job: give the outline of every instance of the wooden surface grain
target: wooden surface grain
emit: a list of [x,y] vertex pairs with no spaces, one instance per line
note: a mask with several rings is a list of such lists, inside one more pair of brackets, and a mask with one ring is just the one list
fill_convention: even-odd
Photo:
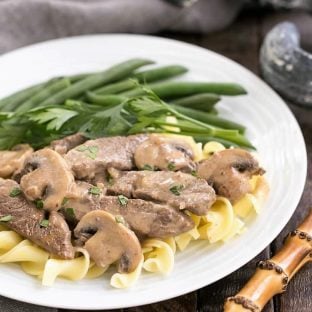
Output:
[[[281,234],[259,255],[240,269],[230,275],[215,283],[192,293],[159,303],[122,310],[128,312],[196,312],[221,312],[225,298],[236,293],[246,282],[252,274],[255,268],[255,264],[258,260],[269,258],[272,253],[279,249],[286,234],[293,229],[304,219],[309,207],[312,207],[312,112],[288,103],[298,121],[301,128],[307,145],[308,161],[308,172],[306,186],[301,200],[295,213]],[[218,33],[203,35],[191,34],[187,35],[171,34],[159,34],[159,35],[192,43],[217,52],[230,58],[248,68],[256,74],[260,76],[259,61],[259,50],[264,36],[270,28],[280,21],[288,20],[293,21],[297,24],[302,34],[304,46],[312,51],[312,16],[304,12],[286,13],[280,13],[268,12],[262,13],[254,11],[242,14],[228,29]],[[271,300],[264,310],[266,312],[312,312],[312,265],[310,264],[297,274],[290,284],[286,293]],[[25,305],[24,309],[15,309],[11,311],[42,311],[65,312],[65,310],[50,309]],[[0,301],[0,311],[2,306]]]

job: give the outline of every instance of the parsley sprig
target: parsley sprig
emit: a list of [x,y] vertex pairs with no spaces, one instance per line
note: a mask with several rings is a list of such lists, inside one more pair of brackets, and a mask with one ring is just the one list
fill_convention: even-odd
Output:
[[[0,116],[0,149],[7,149],[19,143],[29,143],[37,148],[48,145],[51,141],[78,132],[82,133],[89,138],[96,138],[105,136],[122,135],[153,132],[158,133],[176,133],[169,126],[180,129],[179,134],[193,136],[198,142],[205,142],[213,139],[225,143],[235,146],[239,146],[253,148],[250,142],[237,130],[232,130],[216,127],[192,118],[177,111],[173,106],[169,105],[160,99],[157,95],[147,88],[142,87],[146,95],[128,98],[121,103],[107,106],[86,103],[81,101],[73,100],[67,100],[64,104],[44,107],[38,107],[22,114],[16,113],[5,113]],[[91,147],[85,148],[83,144],[81,147],[90,158],[95,159],[97,153],[96,146],[92,149]],[[169,122],[167,116],[172,116],[176,119],[175,123]]]

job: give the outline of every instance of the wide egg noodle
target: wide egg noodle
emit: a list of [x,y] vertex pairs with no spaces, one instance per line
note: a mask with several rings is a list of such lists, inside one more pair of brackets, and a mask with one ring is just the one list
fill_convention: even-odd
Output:
[[[0,263],[17,263],[21,266],[25,273],[32,275],[40,275],[43,271],[46,262],[50,254],[48,253],[28,240],[22,240],[12,248],[5,253],[1,255],[0,259]],[[13,233],[7,233],[11,236],[9,240],[16,239],[16,237],[13,237]],[[5,232],[0,232],[0,238],[2,235]],[[22,237],[19,237],[18,241]]]
[[12,249],[22,241],[23,239],[20,235],[13,231],[7,231],[3,226],[1,230],[0,228],[0,256],[1,256],[6,253]]
[[252,191],[240,199],[234,206],[234,210],[236,215],[244,219],[248,217],[252,212],[260,213],[261,208],[262,208],[267,197],[269,192],[269,188],[268,184],[266,180],[263,176],[254,176],[251,180],[251,187]]
[[57,277],[63,277],[67,279],[75,281],[76,280],[80,280],[84,278],[87,274],[90,266],[90,258],[89,254],[85,249],[81,248],[77,248],[77,252],[81,253],[81,256],[70,260],[54,259],[50,259],[46,262],[43,273],[42,278],[42,284],[45,286],[51,286],[54,282]]
[[233,225],[234,219],[234,213],[232,205],[229,200],[223,197],[218,196],[216,202],[212,206],[206,216],[202,217],[201,222],[198,229],[200,235],[200,239],[207,239],[210,243],[214,243],[219,241],[226,237],[231,230]]
[[224,145],[221,144],[221,143],[213,141],[212,141],[205,144],[202,151],[203,159],[207,159],[212,156],[215,152],[221,151],[225,149]]
[[148,248],[152,248],[152,250],[144,254],[144,260],[143,267],[146,271],[154,273],[168,274],[172,271],[174,263],[174,251],[170,245],[166,242],[158,239],[148,239],[143,242],[143,247]]
[[175,240],[178,247],[180,251],[183,251],[189,244],[192,240],[196,240],[200,237],[200,233],[198,231],[198,227],[200,223],[201,219],[201,217],[190,213],[189,214],[193,221],[195,225],[194,228],[189,231],[185,233],[183,233],[175,237]]
[[101,276],[106,272],[109,267],[110,266],[100,267],[98,266],[92,261],[91,260],[90,265],[88,271],[85,277],[89,279],[93,279],[97,278]]
[[129,273],[116,273],[112,276],[110,281],[110,285],[115,288],[127,288],[135,284],[139,278],[141,274],[144,258],[143,254],[140,262],[137,267],[133,272]]

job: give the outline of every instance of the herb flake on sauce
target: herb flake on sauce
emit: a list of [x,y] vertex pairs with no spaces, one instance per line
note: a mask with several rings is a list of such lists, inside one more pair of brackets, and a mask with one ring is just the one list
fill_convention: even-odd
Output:
[[40,199],[36,199],[34,202],[37,209],[41,209],[40,210],[44,208],[44,204],[42,200]]
[[169,190],[175,195],[178,196],[180,195],[182,190],[183,190],[184,186],[181,184],[177,185],[172,186]]
[[14,187],[10,192],[9,196],[11,197],[15,197],[21,194],[22,192],[20,188],[16,187]]
[[73,218],[75,218],[75,213],[74,208],[66,208],[65,211],[67,216]]
[[12,220],[14,218],[10,215],[5,215],[7,216],[4,216],[0,218],[0,222],[8,222]]
[[70,200],[66,197],[64,197],[62,201],[62,204],[60,205],[65,206],[66,204],[66,203]]
[[88,193],[89,191],[89,194],[95,195],[99,195],[103,192],[102,191],[99,187],[95,186],[93,186],[89,189]]
[[125,222],[124,218],[120,215],[116,215],[115,217],[115,221],[118,223],[125,224]]
[[174,171],[176,168],[175,163],[173,162],[169,162],[167,168],[169,169],[167,170]]
[[39,223],[40,227],[47,228],[49,225],[49,220],[45,219],[44,219]]
[[126,196],[122,195],[118,195],[117,197],[120,205],[123,206],[127,205],[128,201],[128,198]]
[[93,160],[95,160],[97,156],[99,149],[99,147],[97,146],[90,146],[82,145],[76,148],[77,151],[85,153],[85,155]]
[[154,168],[150,165],[149,164],[145,164],[143,167],[143,170],[152,171],[154,171]]

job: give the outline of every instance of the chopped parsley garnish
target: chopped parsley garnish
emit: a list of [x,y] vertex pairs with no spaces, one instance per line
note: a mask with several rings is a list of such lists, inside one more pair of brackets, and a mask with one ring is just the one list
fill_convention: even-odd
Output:
[[176,167],[174,162],[169,162],[167,168],[169,169],[167,170],[174,171]]
[[192,170],[191,173],[192,176],[197,177],[197,172],[194,170]]
[[118,195],[117,197],[120,204],[120,205],[124,206],[127,205],[128,201],[128,198],[123,195]]
[[41,210],[42,209],[44,208],[44,204],[42,200],[40,199],[36,199],[34,202],[36,206],[36,208]]
[[65,204],[70,200],[66,197],[64,197],[61,205],[63,206],[67,205]]
[[82,152],[87,151],[88,150],[88,146],[82,145],[80,147],[79,145],[76,149],[77,151]]
[[102,191],[99,187],[95,186],[93,186],[89,189],[88,193],[89,191],[89,194],[95,195],[99,195],[103,192]]
[[114,178],[112,176],[108,175],[106,178],[108,185],[111,186],[114,184]]
[[116,215],[115,217],[115,221],[118,223],[125,224],[125,222],[124,218],[120,215]]
[[99,149],[99,147],[97,146],[90,146],[82,145],[76,148],[76,150],[80,152],[84,152],[86,156],[94,160],[96,159]]
[[154,167],[148,164],[146,164],[143,166],[143,170],[154,171]]
[[74,208],[66,208],[65,211],[66,215],[71,218],[75,218],[75,213]]
[[38,224],[42,227],[47,228],[49,225],[49,220],[45,219],[44,219]]
[[4,216],[0,218],[0,222],[8,222],[12,220],[14,218],[10,215],[5,215],[7,216]]
[[11,197],[15,197],[21,194],[22,192],[20,188],[16,187],[14,187],[10,192],[9,196]]
[[180,195],[182,190],[183,190],[184,186],[181,184],[173,186],[169,189],[174,195],[178,196]]

